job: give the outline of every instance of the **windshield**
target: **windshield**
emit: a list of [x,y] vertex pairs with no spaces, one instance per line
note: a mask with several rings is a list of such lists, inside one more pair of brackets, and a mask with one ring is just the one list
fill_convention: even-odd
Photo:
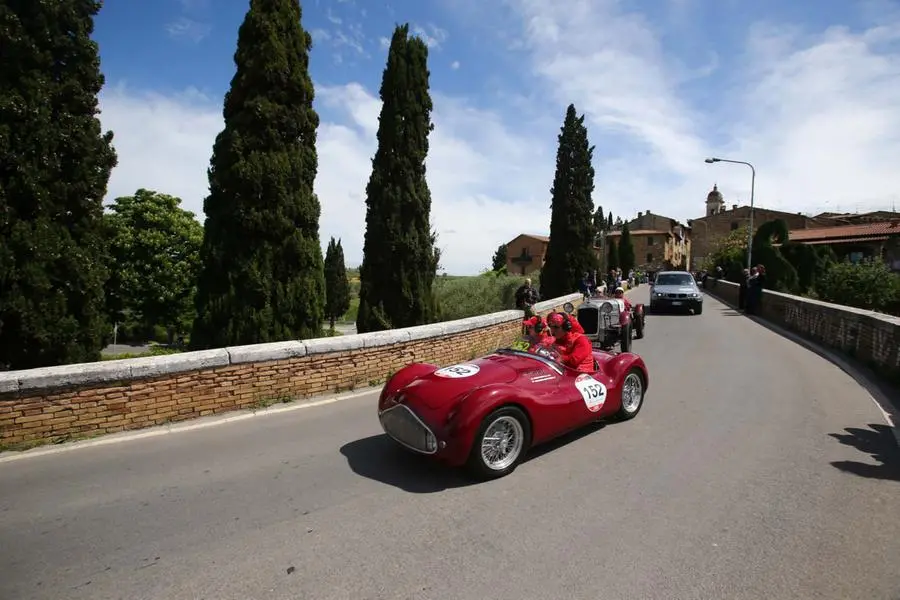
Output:
[[686,273],[683,274],[679,273],[671,273],[669,274],[662,274],[658,275],[655,281],[655,285],[660,286],[690,286],[694,284],[694,281],[691,275]]
[[527,336],[521,337],[508,347],[507,350],[513,350],[537,355],[550,360],[560,365],[560,355],[552,345],[546,346],[533,343]]

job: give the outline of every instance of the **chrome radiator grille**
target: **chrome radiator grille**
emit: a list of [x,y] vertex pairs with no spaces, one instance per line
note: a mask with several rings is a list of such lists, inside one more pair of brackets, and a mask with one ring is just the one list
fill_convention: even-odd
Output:
[[380,414],[379,418],[385,432],[396,441],[412,450],[425,454],[432,454],[437,450],[436,437],[426,425],[405,405],[397,405]]

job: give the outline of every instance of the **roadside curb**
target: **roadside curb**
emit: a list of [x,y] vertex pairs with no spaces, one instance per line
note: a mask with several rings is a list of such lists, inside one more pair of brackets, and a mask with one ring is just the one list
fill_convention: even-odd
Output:
[[[885,421],[892,431],[895,441],[900,449],[900,402],[883,388],[877,376],[864,367],[855,364],[837,352],[805,338],[787,329],[755,315],[748,315],[741,312],[742,316],[763,327],[803,347],[807,350],[827,360],[842,370],[864,388],[880,411]],[[740,312],[739,308],[734,304],[704,290],[705,294],[733,310]]]
[[331,396],[321,396],[258,409],[249,409],[194,419],[178,423],[137,430],[106,434],[90,439],[68,442],[56,445],[50,444],[27,450],[0,452],[0,464],[30,458],[34,458],[97,446],[115,444],[218,426],[257,417],[263,417],[336,403],[342,401],[354,399],[378,392],[382,386],[364,388],[349,394],[342,394]]

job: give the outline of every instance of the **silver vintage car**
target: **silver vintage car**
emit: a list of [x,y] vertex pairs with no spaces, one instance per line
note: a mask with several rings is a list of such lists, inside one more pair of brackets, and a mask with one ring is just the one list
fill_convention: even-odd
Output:
[[657,274],[652,286],[650,296],[650,309],[654,314],[667,310],[692,310],[696,316],[702,313],[704,296],[692,275],[686,271],[662,271]]

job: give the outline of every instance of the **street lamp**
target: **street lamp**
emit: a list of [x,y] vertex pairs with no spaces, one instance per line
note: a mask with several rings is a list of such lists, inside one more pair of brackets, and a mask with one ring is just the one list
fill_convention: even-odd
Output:
[[752,265],[752,248],[753,228],[754,206],[755,178],[756,173],[753,165],[748,162],[712,157],[704,159],[706,163],[711,164],[719,162],[723,162],[746,165],[750,168],[752,173],[751,182],[750,213],[749,211],[748,239],[748,245],[747,268],[750,269]]

